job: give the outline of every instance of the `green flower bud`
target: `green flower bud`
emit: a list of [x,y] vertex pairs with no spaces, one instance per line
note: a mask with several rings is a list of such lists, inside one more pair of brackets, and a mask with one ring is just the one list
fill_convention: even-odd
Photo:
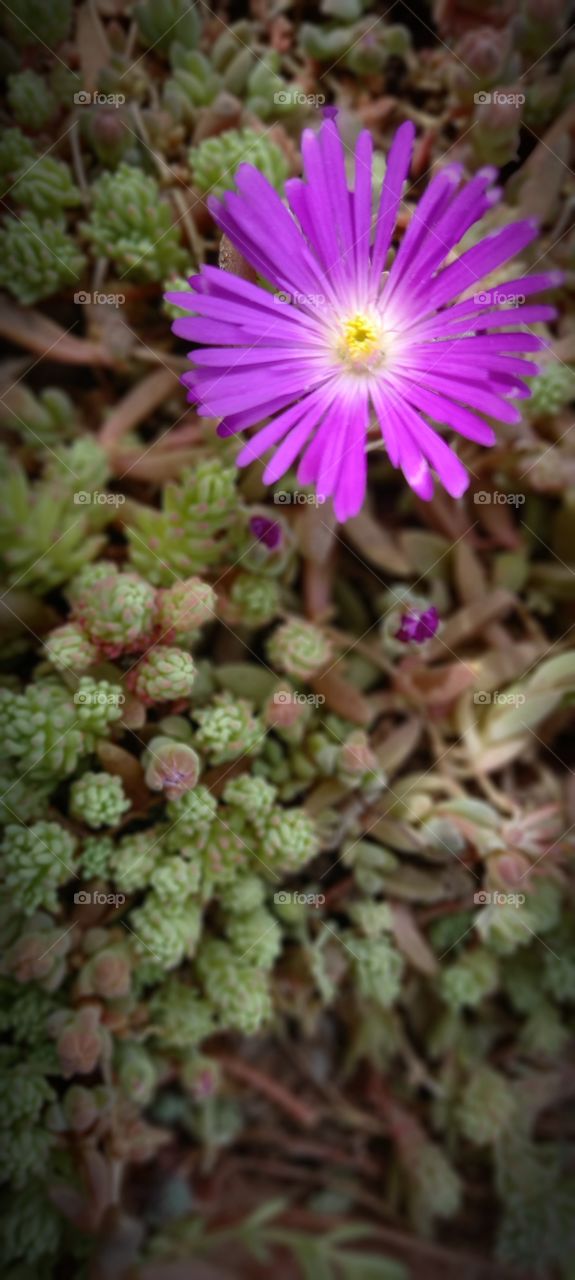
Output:
[[42,156],[27,168],[23,168],[10,193],[12,200],[17,204],[24,206],[40,217],[53,217],[66,208],[77,206],[81,201],[81,194],[73,181],[71,171],[67,164],[50,156]]
[[276,808],[262,826],[262,847],[264,860],[280,871],[288,873],[298,870],[314,858],[320,849],[316,826],[312,818],[301,808],[288,809]]
[[135,934],[133,941],[136,952],[145,957],[153,959],[166,970],[177,968],[186,957],[190,958],[195,952],[202,928],[202,909],[188,898],[184,902],[173,903],[167,913],[165,902],[154,893],[148,893],[143,906],[131,913],[130,926]]
[[264,626],[275,618],[281,609],[281,590],[278,580],[244,572],[240,572],[233,582],[226,610],[227,615],[232,623],[257,628]]
[[148,580],[160,586],[171,586],[175,577],[186,578],[193,574],[202,574],[223,564],[235,543],[239,517],[236,468],[228,465],[219,457],[200,461],[193,470],[184,474],[180,484],[170,483],[164,487],[162,511],[145,505],[138,508],[129,531],[131,560]]
[[9,186],[21,169],[29,167],[29,163],[34,160],[35,154],[34,145],[19,128],[5,130],[0,138],[0,175],[7,180]]
[[570,1039],[570,1030],[562,1023],[559,1013],[552,1005],[542,1002],[531,1014],[522,1027],[520,1034],[520,1042],[523,1049],[528,1053],[555,1059],[564,1051]]
[[68,623],[52,631],[45,642],[46,656],[48,660],[58,671],[79,674],[94,665],[98,659],[98,650],[89,640],[81,629],[75,623]]
[[93,185],[90,220],[82,225],[83,232],[96,254],[110,259],[121,272],[141,281],[161,281],[172,272],[184,270],[188,255],[180,242],[180,229],[175,223],[171,206],[161,196],[157,181],[140,169],[122,162],[113,173],[104,172]]
[[359,992],[365,998],[373,1001],[386,1009],[391,1007],[398,998],[401,988],[401,981],[404,969],[403,957],[387,937],[362,939],[354,936],[348,945],[355,958],[354,966]]
[[50,1154],[51,1138],[48,1133],[40,1129],[31,1129],[26,1123],[14,1127],[10,1137],[10,1142],[0,1149],[0,1182],[10,1182],[18,1189],[25,1187],[36,1178],[46,1178]]
[[219,764],[232,760],[241,755],[249,755],[257,753],[261,748],[265,730],[261,722],[253,713],[251,704],[245,699],[236,699],[225,692],[215,696],[211,705],[205,708],[194,710],[194,718],[198,721],[200,726],[196,736],[196,744],[206,755],[211,764]]
[[128,684],[139,699],[147,704],[176,700],[189,697],[193,687],[196,675],[195,663],[189,653],[182,649],[158,645],[150,650],[130,673]]
[[538,935],[545,934],[556,928],[560,921],[562,899],[560,887],[551,879],[538,878],[534,883],[532,890],[528,894],[525,906],[517,908],[520,915],[523,909],[527,912],[527,923],[532,932]]
[[162,98],[164,108],[178,124],[190,126],[194,124],[197,117],[198,108],[211,104],[222,89],[222,81],[209,60],[201,51],[186,49],[177,42],[172,49],[171,58],[173,73],[164,83]]
[[557,1001],[575,1003],[575,948],[572,941],[568,941],[557,954],[546,950],[544,957],[544,979],[545,987]]
[[75,875],[73,861],[76,841],[59,823],[40,821],[28,828],[13,825],[6,827],[3,840],[0,846],[2,871],[5,885],[10,891],[15,908],[31,916],[40,906],[50,911],[57,911],[57,888]]
[[36,1124],[47,1102],[53,1100],[56,1095],[43,1076],[35,1074],[21,1065],[17,1070],[0,1069],[0,1108],[3,1129],[10,1129],[23,1120],[30,1125]]
[[423,1142],[417,1146],[410,1159],[408,1174],[412,1187],[411,1204],[413,1219],[424,1228],[436,1218],[451,1218],[459,1211],[462,1198],[462,1185],[459,1176],[437,1144],[429,1142]]
[[27,213],[24,219],[6,218],[0,229],[0,287],[5,288],[23,305],[30,306],[64,288],[77,284],[85,264],[85,257],[77,248],[75,242],[66,232],[62,221],[55,219],[41,221],[32,213]]
[[44,79],[30,68],[21,72],[8,76],[7,99],[16,123],[26,128],[39,132],[54,118],[57,108],[55,97]]
[[257,827],[271,815],[277,792],[276,788],[262,778],[247,773],[239,777],[231,779],[226,785],[223,794],[225,802],[241,810],[252,823]]
[[52,1261],[58,1250],[63,1229],[61,1216],[52,1205],[48,1197],[45,1184],[38,1181],[29,1181],[23,1191],[11,1195],[3,1219],[3,1230],[2,1259],[6,1266],[12,1263],[20,1263],[23,1257],[29,1266],[41,1265],[44,1269],[48,1260]]
[[222,806],[215,821],[206,838],[201,853],[201,858],[208,886],[213,883],[219,886],[234,883],[238,875],[246,870],[253,843],[247,825],[242,817]]
[[41,445],[58,447],[66,437],[74,435],[77,428],[76,409],[67,393],[56,387],[47,387],[36,394],[21,383],[17,388],[13,388],[14,396],[2,406],[1,414],[3,423],[11,430],[19,434],[29,446],[38,449]]
[[220,904],[227,915],[238,915],[242,916],[253,912],[263,904],[265,893],[265,887],[260,877],[254,874],[244,874],[235,878],[229,885],[223,886],[219,892]]
[[238,130],[228,130],[218,136],[205,139],[200,145],[190,150],[188,160],[195,186],[203,193],[209,192],[218,197],[234,187],[234,176],[241,163],[248,163],[261,171],[271,184],[281,193],[289,168],[284,152],[264,133],[259,133],[251,129]]
[[162,590],[158,593],[157,610],[157,623],[163,643],[186,636],[200,628],[204,623],[214,618],[217,601],[216,593],[210,585],[197,577],[193,577],[183,582],[176,583],[171,587]]
[[387,903],[365,899],[352,905],[349,909],[350,916],[357,928],[369,938],[376,938],[393,931],[393,918],[391,910]]
[[497,904],[483,907],[476,917],[475,926],[484,943],[498,955],[510,955],[519,948],[528,945],[532,940],[532,934],[526,926],[522,914],[522,910],[510,904]]
[[442,971],[440,982],[441,992],[448,1005],[453,1009],[474,1008],[480,1005],[484,999],[497,990],[499,982],[499,973],[497,961],[489,951],[480,947],[464,952],[460,959]]
[[3,11],[3,23],[11,39],[22,47],[38,42],[49,49],[54,49],[69,36],[72,18],[72,7],[71,0],[54,0],[48,5],[42,0],[19,0],[17,12],[11,7]]
[[122,719],[125,697],[120,687],[104,679],[97,680],[87,676],[81,676],[74,697],[78,719],[85,732],[100,736],[106,736],[108,727]]
[[70,814],[90,827],[115,826],[123,815],[131,806],[130,800],[126,797],[121,778],[104,772],[98,773],[89,771],[73,783],[70,789]]
[[46,1028],[48,1016],[54,1011],[54,1002],[46,993],[36,986],[29,985],[23,989],[11,979],[4,978],[2,982],[3,1007],[0,1012],[0,1030],[10,1031],[15,1044],[35,1046],[44,1043],[46,1038]]
[[94,563],[86,565],[71,579],[66,588],[66,595],[71,607],[75,608],[77,604],[83,597],[88,596],[97,584],[119,574],[118,566],[111,560],[100,560]]
[[97,878],[108,879],[110,875],[110,868],[115,849],[114,841],[109,836],[93,836],[85,839],[79,858],[80,865],[83,875],[86,879]]
[[189,846],[191,851],[194,847],[202,847],[205,837],[211,826],[217,810],[217,800],[205,786],[201,785],[176,798],[170,797],[167,807],[168,818],[173,825],[166,835],[166,847],[177,852],[181,845]]
[[274,633],[267,645],[269,661],[273,666],[291,676],[305,680],[309,679],[328,663],[332,655],[332,648],[330,643],[317,626],[295,617],[282,624]]
[[191,1049],[210,1036],[215,1029],[212,1009],[209,1004],[190,987],[172,977],[164,983],[159,991],[152,999],[150,1007],[150,1023],[162,1046],[170,1049]]
[[128,894],[148,886],[153,871],[162,855],[163,849],[159,828],[152,827],[132,835],[128,835],[121,838],[111,859],[111,870],[114,881],[118,888]]
[[[46,465],[45,474],[51,480],[69,482],[71,473],[78,485],[83,485],[86,490],[98,489],[105,485],[109,475],[109,462],[106,452],[95,438],[85,435],[67,445],[57,447]],[[110,510],[103,504],[97,504],[91,514],[93,520],[103,522],[111,518]]]
[[157,863],[150,877],[150,883],[158,898],[169,905],[172,901],[179,903],[185,898],[199,890],[201,879],[201,870],[199,864],[187,860],[176,855],[172,855],[161,860]]
[[243,914],[232,914],[226,925],[226,933],[231,945],[238,954],[240,960],[248,960],[250,964],[265,970],[272,968],[275,961],[281,950],[282,944],[281,930],[276,919],[265,907],[261,906]]
[[531,397],[525,401],[525,412],[529,418],[536,419],[547,417],[551,418],[560,412],[575,396],[575,371],[558,361],[552,361],[543,367],[538,375],[531,382]]
[[100,1087],[91,1089],[78,1085],[72,1085],[67,1089],[63,1099],[64,1124],[75,1133],[84,1133],[91,1129],[109,1105],[109,1097],[106,1091]]
[[153,1058],[142,1044],[132,1043],[120,1044],[118,1048],[117,1075],[120,1088],[125,1097],[133,1101],[139,1106],[145,1108],[153,1100],[158,1080],[158,1070]]
[[175,40],[189,48],[194,48],[199,41],[201,30],[201,20],[197,9],[186,0],[141,0],[135,7],[135,16],[142,45],[160,53],[167,54]]
[[119,573],[92,580],[88,588],[80,589],[74,601],[74,612],[79,623],[93,643],[107,656],[112,658],[124,651],[144,646],[151,633],[155,616],[155,592],[153,587],[134,573]]
[[255,1034],[263,1024],[269,1020],[272,1010],[267,974],[249,964],[246,959],[240,960],[232,946],[213,938],[203,943],[196,959],[196,966],[208,999],[216,1010],[223,1026],[240,1031],[247,1035]]
[[465,1137],[478,1146],[490,1145],[502,1141],[510,1130],[517,1113],[516,1102],[510,1085],[504,1076],[490,1067],[485,1065],[476,1069],[470,1077],[462,1096],[458,1112],[460,1128]]

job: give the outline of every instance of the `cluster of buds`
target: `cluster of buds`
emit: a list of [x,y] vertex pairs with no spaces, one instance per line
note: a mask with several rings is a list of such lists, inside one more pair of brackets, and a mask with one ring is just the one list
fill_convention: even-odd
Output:
[[67,666],[78,672],[85,671],[90,664],[103,658],[114,659],[124,654],[141,653],[153,647],[153,651],[179,653],[183,650],[169,648],[174,641],[179,645],[187,645],[194,639],[198,629],[214,616],[216,601],[215,593],[209,584],[194,576],[165,589],[158,589],[135,571],[119,572],[114,564],[104,561],[87,567],[71,585],[69,596],[72,608],[71,622],[53,632],[48,642],[48,652],[54,664],[62,670]]

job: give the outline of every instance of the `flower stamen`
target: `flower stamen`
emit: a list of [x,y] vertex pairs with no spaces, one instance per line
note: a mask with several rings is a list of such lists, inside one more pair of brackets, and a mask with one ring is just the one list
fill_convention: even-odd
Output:
[[343,321],[337,348],[337,355],[347,364],[353,368],[371,366],[380,362],[383,357],[383,338],[381,325],[378,317],[367,313],[357,311]]

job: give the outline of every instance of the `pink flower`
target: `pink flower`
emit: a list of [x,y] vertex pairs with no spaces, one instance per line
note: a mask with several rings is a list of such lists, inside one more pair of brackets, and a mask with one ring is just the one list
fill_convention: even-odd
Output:
[[451,497],[460,498],[470,482],[466,467],[434,427],[438,423],[481,445],[492,445],[497,437],[487,418],[514,424],[521,416],[512,399],[531,395],[524,379],[539,371],[524,355],[546,345],[528,326],[556,316],[550,305],[522,305],[529,295],[559,283],[561,274],[546,272],[508,281],[490,292],[476,292],[479,282],[526,248],[538,232],[530,218],[504,227],[444,264],[465,234],[499,199],[494,169],[486,167],[465,183],[460,165],[450,164],[432,178],[416,209],[389,270],[386,266],[411,159],[414,131],[410,122],[401,125],[390,148],[372,243],[372,140],[367,130],[360,133],[355,150],[355,188],[348,190],[343,144],[335,120],[326,119],[317,135],[306,129],[301,142],[306,177],[286,182],[288,209],[263,175],[251,165],[241,165],[236,176],[237,192],[209,202],[214,218],[245,259],[275,288],[275,293],[210,265],[190,280],[194,292],[167,294],[168,301],[193,313],[173,323],[173,332],[194,344],[192,370],[182,377],[201,415],[222,418],[218,431],[223,436],[256,428],[237,458],[241,467],[272,451],[263,474],[265,484],[274,484],[300,458],[297,476],[301,486],[315,485],[319,497],[333,497],[336,516],[342,521],[358,514],[366,489],[366,438],[372,416],[378,421],[390,460],[422,500],[432,498],[433,470]]

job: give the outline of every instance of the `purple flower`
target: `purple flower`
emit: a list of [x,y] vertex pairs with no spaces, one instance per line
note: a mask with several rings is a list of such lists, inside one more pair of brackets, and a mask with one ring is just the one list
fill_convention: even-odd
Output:
[[424,611],[411,611],[402,615],[399,628],[395,634],[396,638],[404,643],[423,643],[436,634],[439,626],[439,615],[436,607],[432,606]]
[[261,515],[251,516],[249,523],[250,530],[256,539],[261,542],[270,550],[275,550],[281,544],[282,538],[282,531],[278,522]]
[[221,418],[221,435],[259,427],[238,455],[241,467],[275,449],[264,471],[264,483],[274,484],[301,455],[297,477],[301,486],[314,485],[322,498],[333,496],[336,516],[343,521],[360,511],[366,486],[366,439],[372,411],[378,421],[389,456],[421,499],[432,498],[432,468],[450,495],[460,497],[470,483],[467,471],[455,452],[429,423],[442,424],[480,445],[493,445],[496,435],[484,416],[514,424],[521,416],[511,398],[530,396],[524,378],[537,372],[537,366],[518,355],[546,345],[526,327],[556,316],[548,305],[522,305],[528,295],[559,283],[561,275],[549,272],[509,280],[490,292],[477,293],[476,284],[526,247],[538,232],[534,220],[507,225],[443,265],[462,237],[498,201],[494,169],[486,168],[464,183],[460,165],[449,165],[431,180],[415,211],[389,271],[385,269],[410,162],[414,130],[409,122],[400,127],[391,146],[372,242],[371,136],[363,130],[356,143],[354,190],[347,190],[343,145],[334,121],[326,120],[317,135],[306,129],[301,142],[306,178],[286,182],[287,207],[262,174],[250,165],[241,166],[236,176],[237,192],[209,202],[213,216],[244,257],[276,291],[275,296],[262,287],[208,265],[190,281],[195,293],[167,293],[167,300],[194,313],[173,323],[173,332],[193,343],[212,344],[192,351],[193,369],[182,377],[201,415]]

